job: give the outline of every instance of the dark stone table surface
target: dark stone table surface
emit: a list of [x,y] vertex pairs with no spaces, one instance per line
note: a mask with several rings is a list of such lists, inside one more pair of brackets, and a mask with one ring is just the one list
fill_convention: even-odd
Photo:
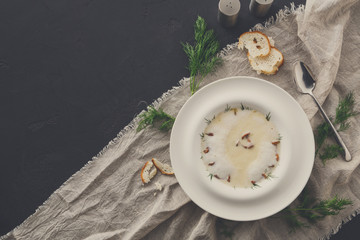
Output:
[[[209,27],[215,30],[222,47],[236,41],[239,35],[265,19],[253,17],[249,12],[249,1],[243,0],[237,26],[231,29],[224,29],[216,20],[218,0],[139,0],[135,1],[113,0],[104,1],[88,0],[33,0],[0,0],[0,107],[1,111],[0,124],[1,133],[0,186],[0,235],[5,234],[21,223],[37,209],[56,189],[100,151],[124,127],[146,106],[189,74],[186,68],[187,59],[179,42],[193,42],[193,25],[198,15],[204,17]],[[360,233],[360,221],[358,216],[342,228],[332,239],[360,239],[353,236]],[[291,6],[287,0],[275,0],[267,16],[275,15],[277,11],[285,6]],[[295,4],[304,4],[306,0],[294,0]]]

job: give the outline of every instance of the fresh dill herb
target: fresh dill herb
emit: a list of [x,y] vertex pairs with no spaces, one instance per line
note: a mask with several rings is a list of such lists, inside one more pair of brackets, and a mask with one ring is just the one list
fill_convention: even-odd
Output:
[[270,121],[271,117],[271,112],[270,112],[266,114],[266,120],[269,121]]
[[209,176],[211,181],[214,175],[210,173],[208,176],[208,178]]
[[157,110],[154,106],[149,106],[147,111],[142,114],[139,116],[141,119],[136,130],[139,131],[149,126],[156,126],[159,130],[166,131],[170,130],[174,124],[175,118],[170,115],[166,113],[161,109]]
[[272,174],[272,172],[267,169],[265,169],[263,177],[267,180],[271,180],[278,177],[276,177],[276,176]]
[[[298,219],[297,215],[293,214],[283,214],[282,218],[286,221],[287,225],[290,227],[290,231],[288,232],[292,233],[296,232],[297,229],[306,227],[305,228],[309,227],[310,226],[303,222]],[[284,212],[288,212],[289,210],[289,208],[288,207],[283,210]]]
[[325,166],[326,161],[330,159],[332,159],[336,157],[343,152],[343,148],[336,144],[331,144],[333,145],[326,145],[324,148],[324,150],[322,154],[321,152],[319,156]]
[[351,92],[345,96],[345,98],[340,101],[336,109],[335,125],[336,124],[345,124],[346,126],[346,121],[351,117],[356,115],[357,113],[353,111],[354,106],[355,102],[354,95],[353,97],[353,92]]
[[224,219],[218,218],[217,224],[217,228],[219,229],[220,236],[221,235],[228,239],[232,239],[234,234],[234,227],[236,227],[235,223],[233,227],[229,226],[230,223],[231,225],[231,222]]
[[209,124],[213,121],[212,120],[205,118],[204,119],[207,124]]
[[[338,126],[338,131],[344,131],[350,127],[350,123],[346,121],[351,117],[359,114],[353,110],[354,108],[355,101],[354,97],[353,92],[349,92],[344,98],[340,100],[336,109],[336,113],[334,122],[335,126]],[[330,126],[326,121],[318,125],[315,131],[315,136],[316,148],[315,155],[317,155],[319,151],[322,147],[326,139],[333,134],[332,130]],[[326,160],[334,158],[338,156],[342,151],[339,151],[340,147],[336,148],[334,145],[329,145],[323,148],[323,153],[320,154],[320,157],[325,165]]]
[[315,136],[314,136],[316,145],[316,149],[315,154],[316,156],[318,152],[322,146],[326,138],[330,135],[331,131],[330,125],[326,122],[324,122],[317,126],[317,127],[315,131]]
[[322,200],[319,204],[314,207],[314,209],[318,211],[321,216],[334,215],[338,215],[341,210],[345,209],[345,206],[350,205],[354,204],[353,203],[350,199],[339,198],[336,194],[332,199],[326,200]]
[[261,187],[260,185],[255,182],[252,182],[252,185],[251,189],[255,189]]
[[247,106],[243,105],[243,103],[241,103],[240,109],[243,110],[251,110],[253,109]]
[[215,114],[211,120],[207,118],[204,118],[205,122],[209,125],[215,118]]
[[282,137],[279,133],[278,136],[277,140],[280,141],[282,140]]
[[339,126],[338,131],[341,132],[339,131],[344,131],[348,129],[350,127],[350,123],[346,122],[342,123],[340,123]]
[[276,178],[278,177],[276,176],[271,173],[269,173],[268,177],[270,180]]
[[224,236],[226,238],[232,239],[234,232],[227,230],[224,230],[220,231],[220,234]]
[[309,192],[305,189],[298,198],[300,202],[299,205],[293,208],[289,207],[285,208],[281,213],[283,218],[288,224],[290,228],[290,232],[294,232],[300,228],[309,226],[304,220],[310,223],[314,223],[322,219],[327,216],[339,214],[340,211],[346,208],[346,206],[351,205],[353,202],[349,199],[340,198],[336,195],[332,198],[325,200],[318,201],[314,198],[310,197]]
[[201,139],[203,139],[205,135],[206,134],[202,133],[200,135]]
[[233,108],[227,104],[225,110],[223,111],[227,112],[231,110]]
[[221,63],[221,59],[217,54],[219,50],[219,43],[217,39],[213,30],[207,30],[207,25],[205,21],[202,17],[198,16],[194,26],[194,34],[195,42],[193,46],[188,43],[181,43],[184,51],[188,57],[189,61],[187,69],[190,71],[190,86],[191,94],[193,94],[198,90],[199,86],[203,79],[206,75],[214,70],[216,66]]
[[273,180],[271,179],[278,178],[276,176],[271,173],[273,172],[266,172],[265,170],[265,176],[267,177],[263,177],[268,180]]
[[344,199],[340,198],[336,195],[332,198],[327,200],[323,200],[316,204],[310,207],[304,207],[300,206],[296,208],[289,208],[289,210],[294,212],[298,212],[302,215],[301,216],[312,222],[316,222],[318,220],[330,215],[336,215],[348,205],[352,205],[352,201],[348,199]]

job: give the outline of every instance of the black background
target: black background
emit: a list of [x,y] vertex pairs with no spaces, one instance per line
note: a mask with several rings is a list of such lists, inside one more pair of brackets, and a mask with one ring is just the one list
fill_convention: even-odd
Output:
[[[0,120],[1,136],[0,183],[0,235],[5,234],[21,223],[37,209],[57,188],[101,150],[124,127],[144,108],[163,93],[178,83],[180,79],[189,75],[186,68],[187,59],[179,42],[193,42],[193,25],[198,15],[204,17],[209,27],[215,30],[222,48],[231,43],[235,42],[237,37],[257,23],[266,20],[251,16],[248,9],[249,1],[242,0],[238,25],[232,29],[226,29],[219,25],[216,18],[218,0],[139,0],[135,1],[115,0],[102,1],[90,0],[46,0],[40,1],[18,0],[0,0]],[[353,235],[360,234],[359,225],[360,221],[358,217],[344,226],[332,239],[358,239]],[[267,17],[272,16],[285,5],[290,7],[289,0],[275,0]],[[295,4],[304,4],[306,0],[294,0]]]

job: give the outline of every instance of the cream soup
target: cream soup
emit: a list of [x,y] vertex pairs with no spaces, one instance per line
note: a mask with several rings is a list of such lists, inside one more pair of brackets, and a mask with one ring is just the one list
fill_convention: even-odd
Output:
[[234,187],[249,187],[258,186],[259,181],[272,177],[271,173],[278,164],[279,158],[280,136],[275,126],[270,119],[270,115],[265,115],[259,111],[236,108],[230,108],[225,111],[218,114],[209,122],[202,135],[201,148],[202,148],[201,157],[212,179],[214,177]]

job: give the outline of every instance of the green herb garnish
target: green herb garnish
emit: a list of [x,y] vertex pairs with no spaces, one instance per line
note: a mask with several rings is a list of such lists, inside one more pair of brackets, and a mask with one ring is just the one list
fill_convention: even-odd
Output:
[[215,114],[211,120],[207,118],[204,118],[205,122],[209,125],[215,118]]
[[297,215],[292,213],[290,214],[286,212],[290,211],[288,207],[286,208],[282,211],[287,213],[283,213],[282,217],[286,222],[289,227],[290,227],[290,231],[288,232],[292,233],[296,232],[297,229],[304,228],[305,226],[305,228],[309,227],[309,225],[299,220]]
[[244,106],[241,102],[241,108],[240,106],[241,110],[252,110],[250,107],[246,106]]
[[266,114],[266,117],[265,117],[267,121],[270,121],[271,117],[271,112],[270,112]]
[[318,152],[322,146],[325,140],[328,136],[330,136],[331,131],[331,127],[330,126],[327,122],[324,122],[317,126],[317,127],[315,131],[315,137],[314,135],[316,146],[315,156]]
[[233,108],[227,104],[225,110],[223,111],[227,112],[231,110]]
[[252,184],[251,189],[253,189],[261,187],[261,186],[254,181],[251,181]]
[[220,234],[221,235],[227,239],[232,239],[234,234],[234,229],[236,226],[236,224],[233,224],[233,226],[228,226],[233,223],[229,221],[224,219],[218,218],[217,224],[216,224]]
[[351,117],[356,115],[357,113],[353,111],[355,100],[352,92],[350,92],[350,93],[346,95],[344,99],[340,101],[336,109],[335,125],[336,124],[340,124],[340,128],[338,129],[344,128],[344,130],[348,128],[348,127],[343,128],[345,127],[343,126],[349,126],[347,122],[346,121]]
[[325,164],[327,160],[332,159],[336,157],[343,152],[343,148],[338,145],[334,144],[330,145],[326,145],[324,148],[324,150],[322,154],[321,152],[319,156],[323,163],[325,166]]
[[195,42],[193,46],[188,43],[181,43],[184,51],[188,57],[189,61],[188,67],[187,67],[190,72],[190,84],[191,96],[198,90],[199,86],[203,79],[208,73],[212,72],[215,68],[221,61],[220,57],[216,56],[219,50],[219,43],[217,40],[213,30],[207,30],[207,26],[204,19],[202,17],[198,16],[194,26],[194,32]]
[[[352,92],[348,93],[344,99],[340,100],[336,109],[336,114],[334,122],[335,126],[338,126],[338,131],[343,131],[349,128],[351,124],[347,120],[351,117],[359,113],[353,111],[355,100]],[[326,139],[333,134],[332,130],[330,126],[327,122],[323,122],[316,128],[315,133],[316,150],[315,152],[316,156],[322,147]],[[342,151],[338,145],[332,144],[334,145],[328,145],[324,147],[323,151],[319,156],[325,165],[326,160],[334,158],[338,156]]]
[[170,115],[166,113],[161,109],[157,110],[153,106],[149,106],[147,111],[139,116],[141,120],[138,125],[137,130],[138,131],[142,130],[148,126],[156,126],[159,130],[166,131],[170,130],[174,124],[175,118]]
[[314,223],[322,219],[327,216],[332,215],[337,215],[341,210],[345,209],[347,205],[352,205],[353,202],[349,199],[339,198],[336,194],[332,199],[318,201],[314,198],[310,197],[306,189],[305,189],[298,198],[300,202],[298,206],[294,207],[295,208],[288,207],[281,211],[282,216],[286,221],[291,228],[290,232],[293,232],[300,228],[310,226],[302,220],[305,220],[310,223]]
[[214,175],[210,173],[208,176],[208,178],[209,176],[211,181]]
[[276,176],[272,174],[272,172],[267,169],[265,169],[263,176],[266,180],[271,180],[278,177],[276,177]]

